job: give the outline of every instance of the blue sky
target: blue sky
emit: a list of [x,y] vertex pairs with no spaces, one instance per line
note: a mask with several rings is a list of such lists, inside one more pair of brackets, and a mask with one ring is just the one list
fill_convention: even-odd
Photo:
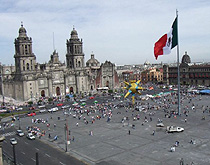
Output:
[[172,54],[165,56],[160,56],[156,62],[153,53],[154,43],[164,34],[168,32],[176,16],[176,9],[178,9],[179,15],[178,23],[179,33],[180,60],[186,50],[194,62],[210,61],[210,0],[204,0],[136,0],[64,0],[60,1],[54,0],[47,0],[43,1],[39,0],[0,0],[0,62],[3,64],[14,64],[14,40],[18,35],[18,30],[22,22],[27,31],[27,35],[33,39],[33,53],[36,55],[38,63],[48,62],[53,51],[53,32],[54,34],[55,47],[58,52],[60,60],[64,63],[66,52],[66,40],[70,38],[71,31],[74,25],[79,35],[83,40],[83,44],[85,56],[85,62],[89,59],[92,52],[95,54],[95,58],[102,63],[108,60],[118,65],[129,64],[142,64],[147,60],[152,63],[167,62],[176,62],[176,48],[172,50]]

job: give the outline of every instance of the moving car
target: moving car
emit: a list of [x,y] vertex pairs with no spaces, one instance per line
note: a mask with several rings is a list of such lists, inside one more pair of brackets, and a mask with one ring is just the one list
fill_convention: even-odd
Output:
[[36,113],[34,112],[30,112],[32,113],[28,113],[28,116],[36,116]]
[[10,141],[11,144],[13,145],[17,144],[17,140],[15,138],[11,138]]
[[17,130],[17,135],[21,137],[24,136],[24,132],[21,130]]
[[35,140],[35,136],[31,133],[28,133],[27,138],[31,140]]
[[39,110],[40,113],[42,113],[46,112],[46,109],[43,109]]
[[49,109],[48,112],[54,112],[58,111],[58,107],[56,107]]
[[88,99],[84,98],[79,101],[81,102],[86,102],[87,100]]
[[57,106],[63,106],[63,103],[58,103]]
[[176,126],[167,126],[166,130],[167,130],[168,133],[179,132],[183,132],[184,130],[184,128]]

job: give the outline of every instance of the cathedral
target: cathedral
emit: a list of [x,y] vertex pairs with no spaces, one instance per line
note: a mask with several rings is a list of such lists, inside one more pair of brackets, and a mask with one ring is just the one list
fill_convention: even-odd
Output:
[[73,28],[70,35],[70,39],[67,39],[66,46],[67,50],[66,59],[65,63],[60,62],[58,52],[54,51],[50,57],[49,63],[39,64],[36,60],[36,56],[33,52],[32,45],[32,38],[27,36],[27,32],[22,23],[19,29],[19,36],[14,40],[15,50],[14,58],[15,60],[15,66],[9,66],[1,65],[1,89],[0,91],[3,96],[11,97],[17,100],[25,101],[30,100],[37,99],[40,97],[60,97],[65,96],[68,94],[92,94],[97,91],[97,89],[106,87],[106,89],[115,90],[119,85],[119,81],[117,73],[115,69],[115,65],[109,61],[106,61],[100,65],[100,63],[95,59],[94,54],[91,54],[91,58],[85,64],[84,60],[83,43],[82,39],[79,39],[77,31]]

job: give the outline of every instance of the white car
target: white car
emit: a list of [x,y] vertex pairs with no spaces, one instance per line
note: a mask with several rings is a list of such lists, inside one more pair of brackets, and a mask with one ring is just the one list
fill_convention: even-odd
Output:
[[45,108],[45,105],[41,105],[39,106],[37,107],[39,108]]
[[39,110],[40,113],[42,113],[46,112],[46,109],[43,109]]
[[56,107],[49,109],[48,112],[54,112],[58,111],[58,107]]
[[21,130],[17,130],[17,135],[21,137],[24,136],[24,132]]
[[184,130],[184,128],[176,126],[167,126],[166,130],[167,130],[168,133],[179,132],[183,132]]
[[35,136],[31,133],[28,133],[27,138],[31,140],[35,140]]
[[24,109],[21,107],[20,107],[16,109],[17,111],[22,110]]
[[16,145],[17,144],[17,140],[15,138],[11,138],[10,141],[12,145]]

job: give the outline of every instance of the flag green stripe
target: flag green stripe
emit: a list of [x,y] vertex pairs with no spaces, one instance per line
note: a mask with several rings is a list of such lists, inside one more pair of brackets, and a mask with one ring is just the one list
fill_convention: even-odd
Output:
[[178,45],[178,31],[177,22],[177,18],[176,16],[175,22],[174,20],[172,27],[173,28],[172,35],[172,45],[171,49],[175,48],[174,47]]

